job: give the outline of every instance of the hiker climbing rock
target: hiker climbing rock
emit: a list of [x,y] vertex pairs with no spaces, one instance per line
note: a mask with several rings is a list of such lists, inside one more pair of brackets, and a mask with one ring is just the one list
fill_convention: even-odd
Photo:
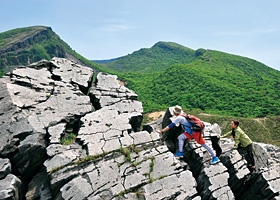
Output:
[[234,147],[235,148],[238,150],[245,148],[247,150],[248,158],[249,156],[248,165],[251,172],[252,173],[256,172],[255,163],[253,152],[253,144],[250,138],[243,132],[239,126],[239,121],[237,120],[235,120],[231,122],[231,124],[232,130],[225,134],[219,137],[221,137],[221,138],[230,136],[230,137],[234,138],[235,142]]
[[[211,147],[210,147],[206,144],[204,139],[201,134],[202,130],[199,126],[199,122],[195,125],[195,123],[191,123],[191,119],[187,119],[191,116],[186,116],[182,110],[181,106],[176,105],[173,109],[173,112],[176,117],[176,119],[169,125],[160,131],[156,130],[158,133],[162,133],[172,128],[177,124],[180,124],[185,132],[181,134],[178,136],[179,144],[179,150],[174,155],[179,157],[183,157],[183,149],[184,143],[186,139],[189,140],[194,139],[198,142],[197,143],[202,145],[211,155],[212,156],[212,160],[210,164],[214,164],[220,161],[218,157],[216,157],[216,154]],[[202,123],[199,119],[198,121],[200,121]]]

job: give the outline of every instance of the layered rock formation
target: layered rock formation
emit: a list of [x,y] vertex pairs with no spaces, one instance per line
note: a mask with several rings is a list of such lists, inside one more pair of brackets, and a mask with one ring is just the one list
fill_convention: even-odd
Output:
[[[103,73],[96,74],[93,70],[68,60],[59,58],[55,58],[50,61],[41,61],[25,67],[15,69],[9,74],[0,79],[0,199],[78,199],[179,199],[279,199],[279,168],[277,164],[277,150],[271,150],[269,155],[263,146],[256,144],[258,173],[251,175],[246,165],[246,157],[240,152],[230,150],[233,141],[224,140],[222,145],[223,151],[220,164],[209,166],[210,154],[199,145],[192,141],[186,143],[184,150],[184,159],[178,159],[172,155],[178,149],[177,138],[181,131],[179,127],[170,130],[162,136],[155,132],[170,123],[173,117],[169,107],[164,117],[154,122],[141,126],[143,109],[134,92],[119,84],[117,76]],[[212,125],[206,122],[205,138],[211,146],[211,137],[215,137],[220,132],[217,124]],[[70,140],[75,142],[65,145]]]

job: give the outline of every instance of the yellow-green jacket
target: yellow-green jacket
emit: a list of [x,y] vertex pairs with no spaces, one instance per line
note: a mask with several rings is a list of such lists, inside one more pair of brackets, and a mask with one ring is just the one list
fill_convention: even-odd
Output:
[[[246,147],[250,144],[252,143],[251,139],[243,132],[239,126],[235,129],[235,143],[234,147],[237,148],[239,143],[241,144],[241,147]],[[222,137],[227,137],[231,135],[232,131],[231,131],[227,133],[226,134],[221,136]]]

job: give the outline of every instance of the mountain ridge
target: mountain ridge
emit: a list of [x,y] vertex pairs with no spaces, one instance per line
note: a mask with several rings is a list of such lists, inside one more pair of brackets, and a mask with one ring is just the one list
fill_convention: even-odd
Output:
[[[150,48],[142,48],[138,51],[134,51],[133,53],[126,56],[121,57],[115,61],[102,65],[105,68],[120,72],[124,72],[128,71],[133,72],[140,72],[161,71],[173,64],[180,63],[188,63],[192,62],[195,58],[195,51],[191,49],[175,43],[171,42],[163,42],[158,42]],[[137,66],[142,64],[142,68],[140,68],[133,66],[133,63],[137,63]],[[164,55],[164,58],[157,56],[158,55]],[[162,60],[159,59],[164,59],[164,63]]]
[[[52,30],[51,27],[39,26],[35,26],[31,27],[21,28],[11,30],[3,33],[1,38],[5,39],[0,43],[1,47],[0,45],[1,52],[2,52],[9,48],[13,45],[16,45],[17,43],[21,43],[22,41],[27,40],[33,37],[38,34],[39,34],[48,30]],[[4,35],[6,34],[11,34],[12,36],[13,37],[8,37]]]
[[10,71],[18,66],[27,65],[32,63],[37,62],[43,59],[49,60],[54,57],[66,58],[74,61],[77,63],[81,64],[97,69],[99,68],[99,66],[81,56],[81,55],[77,53],[53,31],[51,27],[41,26],[32,26],[30,27],[19,28],[0,33],[0,74],[2,71],[2,74]]

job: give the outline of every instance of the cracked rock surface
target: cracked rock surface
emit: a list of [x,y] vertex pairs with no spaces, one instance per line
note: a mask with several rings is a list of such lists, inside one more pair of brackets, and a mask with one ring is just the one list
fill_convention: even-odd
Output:
[[[92,69],[62,58],[54,58],[50,61],[43,60],[25,67],[18,68],[0,79],[0,199],[36,199],[53,200],[70,199],[74,200],[125,199],[175,199],[179,200],[194,199],[279,199],[279,185],[280,181],[277,148],[255,143],[256,157],[258,172],[252,176],[247,168],[246,153],[230,150],[233,141],[227,140],[219,141],[222,148],[221,162],[215,165],[209,165],[210,155],[207,151],[193,141],[186,142],[184,149],[184,159],[177,159],[173,154],[178,148],[177,136],[182,132],[179,126],[161,135],[154,130],[167,126],[174,118],[169,107],[164,117],[142,126],[143,112],[142,104],[135,93],[122,85],[115,75],[100,73],[96,74]],[[208,145],[212,145],[211,138],[216,137],[220,130],[218,125],[205,122],[204,136]]]

